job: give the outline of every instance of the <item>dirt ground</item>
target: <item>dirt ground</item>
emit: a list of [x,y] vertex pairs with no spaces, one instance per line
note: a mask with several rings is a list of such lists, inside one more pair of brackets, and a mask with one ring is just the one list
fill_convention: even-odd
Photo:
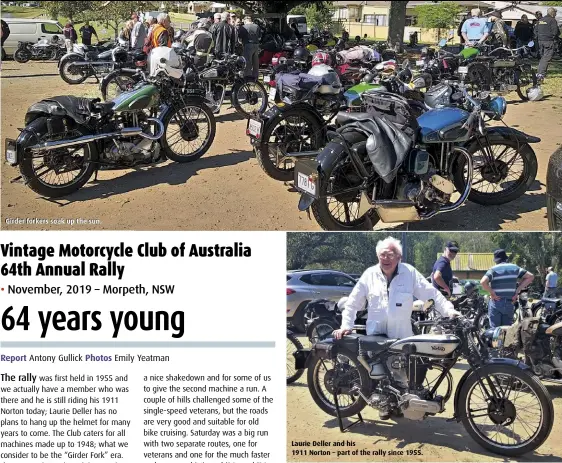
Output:
[[[287,462],[374,461],[456,461],[460,462],[525,461],[562,461],[562,442],[560,438],[562,431],[562,385],[546,385],[553,400],[555,421],[548,439],[537,451],[512,460],[489,452],[480,446],[470,437],[461,423],[446,421],[453,416],[453,398],[449,399],[444,413],[420,422],[401,418],[392,418],[387,421],[381,421],[377,410],[367,407],[362,413],[364,423],[359,424],[342,434],[339,428],[337,419],[324,413],[314,402],[307,387],[306,373],[293,384],[287,386]],[[359,451],[359,456],[299,456],[299,450],[309,450],[338,451]],[[320,445],[314,447],[292,446],[292,441],[299,442],[306,441],[345,442],[345,446],[339,447]],[[464,361],[455,365],[452,374],[454,380],[453,391],[468,366]],[[350,425],[351,421],[344,419],[344,426]],[[301,341],[306,344],[307,340],[301,337]],[[398,454],[390,455],[391,450]]]
[[[204,157],[191,164],[166,163],[150,168],[99,173],[98,182],[91,181],[77,193],[56,201],[40,197],[21,183],[10,183],[20,171],[2,163],[2,229],[90,229],[149,230],[319,230],[318,224],[297,210],[298,195],[289,191],[289,187],[266,176],[259,167],[245,133],[246,121],[236,114],[227,103],[217,121],[217,133],[214,144]],[[509,105],[506,123],[543,139],[542,143],[535,145],[539,167],[537,180],[530,191],[519,200],[503,206],[483,207],[470,203],[455,212],[438,216],[428,221],[407,226],[378,224],[376,228],[397,228],[413,230],[547,230],[545,187],[546,169],[549,156],[561,142],[562,100],[561,96],[551,96],[540,103],[517,103],[514,95],[507,98],[515,102]],[[79,86],[71,86],[63,82],[53,62],[32,62],[24,64],[8,61],[2,63],[1,87],[2,130],[2,158],[5,137],[16,138],[22,125],[26,109],[33,103],[45,97],[66,94],[98,96],[96,82],[92,79]],[[15,219],[64,219],[64,225],[53,224],[7,225],[6,220]],[[72,218],[74,225],[66,224]],[[80,218],[87,222],[78,224]]]

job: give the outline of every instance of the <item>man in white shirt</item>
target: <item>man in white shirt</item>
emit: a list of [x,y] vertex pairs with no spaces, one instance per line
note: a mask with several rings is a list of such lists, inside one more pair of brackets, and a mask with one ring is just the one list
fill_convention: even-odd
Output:
[[544,298],[555,298],[557,291],[557,283],[558,277],[554,270],[552,266],[547,269],[547,273],[545,285],[545,289]]
[[342,327],[333,333],[337,340],[352,332],[357,311],[364,308],[368,302],[367,335],[379,335],[386,336],[391,339],[401,339],[413,335],[411,320],[414,298],[424,301],[432,299],[435,303],[436,310],[442,315],[448,317],[454,317],[460,315],[438,290],[419,273],[415,268],[408,264],[401,263],[402,253],[402,247],[400,241],[390,237],[377,243],[376,252],[380,263],[365,271],[350,294],[342,314]]
[[131,17],[133,24],[133,29],[131,33],[130,40],[130,49],[132,50],[141,51],[144,45],[146,36],[147,36],[147,31],[143,23],[139,20],[139,16],[134,12]]

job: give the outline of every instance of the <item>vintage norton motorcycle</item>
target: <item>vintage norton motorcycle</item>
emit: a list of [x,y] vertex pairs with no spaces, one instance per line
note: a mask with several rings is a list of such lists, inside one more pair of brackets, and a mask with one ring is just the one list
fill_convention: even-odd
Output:
[[[294,185],[302,194],[298,207],[301,212],[311,208],[317,222],[325,230],[359,230],[372,229],[377,222],[413,222],[428,219],[440,213],[453,211],[461,207],[467,200],[484,205],[499,205],[515,200],[525,193],[534,180],[537,172],[537,158],[530,145],[541,140],[509,127],[488,127],[485,120],[501,120],[507,108],[504,97],[496,97],[485,101],[475,100],[463,89],[466,100],[472,105],[472,111],[451,107],[429,110],[416,119],[406,99],[401,96],[387,92],[370,92],[363,95],[368,113],[338,113],[341,125],[336,134],[315,159],[296,160]],[[459,194],[457,200],[452,199],[455,192]]]
[[160,47],[152,52],[157,65],[148,77],[130,92],[123,93],[114,100],[108,102],[92,99],[64,96],[49,98],[34,104],[27,111],[24,128],[16,140],[6,139],[6,159],[10,165],[19,167],[23,180],[32,190],[41,195],[54,198],[65,196],[81,188],[100,169],[121,169],[155,164],[167,159],[182,163],[197,160],[209,149],[215,136],[216,126],[214,117],[205,103],[203,91],[186,87],[187,83],[182,83],[183,69],[175,67],[176,63],[168,47]]
[[18,42],[18,48],[14,54],[14,60],[19,63],[25,63],[31,60],[58,60],[67,52],[63,42],[58,40],[58,36],[54,36],[51,40],[43,39],[35,43],[22,41]]
[[[475,335],[476,329],[471,321],[459,316],[459,319],[441,319],[435,322],[446,332],[439,335],[423,334],[400,339],[387,339],[376,336],[348,335],[339,340],[330,337],[315,344],[307,356],[295,355],[295,365],[304,362],[308,368],[308,388],[315,403],[326,413],[339,419],[340,429],[345,432],[341,418],[359,415],[359,420],[350,426],[363,421],[360,412],[367,406],[377,409],[383,421],[395,416],[417,421],[443,413],[448,400],[453,397],[454,415],[452,421],[462,422],[467,432],[479,445],[497,454],[513,457],[535,450],[543,444],[551,432],[554,416],[552,400],[547,390],[527,366],[513,359],[495,358],[488,355],[487,348]],[[456,386],[453,396],[453,383],[450,370],[462,356],[470,366]]]

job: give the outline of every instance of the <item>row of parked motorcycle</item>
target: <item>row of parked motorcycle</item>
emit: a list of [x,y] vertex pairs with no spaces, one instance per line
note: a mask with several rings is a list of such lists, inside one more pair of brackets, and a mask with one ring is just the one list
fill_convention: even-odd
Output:
[[[315,403],[326,413],[338,418],[341,432],[362,421],[361,412],[367,405],[379,411],[380,419],[386,420],[394,416],[417,420],[442,413],[448,400],[453,396],[453,379],[449,370],[461,359],[466,360],[469,367],[457,385],[453,400],[454,416],[450,421],[462,422],[469,435],[483,447],[497,454],[513,457],[535,450],[548,438],[554,418],[552,399],[542,382],[562,384],[562,300],[542,298],[530,304],[528,291],[522,291],[515,305],[513,325],[490,329],[487,313],[488,298],[479,294],[475,284],[469,282],[463,295],[451,298],[452,305],[463,315],[454,319],[443,318],[433,308],[432,302],[415,301],[411,320],[414,336],[404,339],[382,340],[378,337],[366,335],[366,310],[357,314],[353,333],[337,341],[332,336],[332,331],[340,327],[345,297],[336,303],[326,300],[311,301],[306,308],[306,332],[311,348],[305,349],[295,333],[287,330],[287,384],[294,382],[307,372],[308,388]],[[359,419],[345,429],[343,419],[358,415]]]
[[449,51],[445,40],[435,48],[425,48],[415,66],[408,61],[384,60],[379,52],[373,60],[373,48],[359,45],[343,53],[335,49],[326,49],[310,54],[302,48],[295,50],[293,59],[283,59],[264,80],[270,87],[269,98],[275,103],[263,114],[250,116],[246,129],[260,165],[267,175],[279,181],[291,182],[300,194],[299,210],[311,210],[316,221],[325,230],[370,230],[380,220],[385,223],[426,220],[438,214],[456,210],[467,201],[485,205],[505,204],[522,196],[534,181],[537,170],[537,158],[530,144],[541,142],[538,138],[506,126],[488,125],[489,121],[501,121],[507,110],[504,94],[515,91],[523,101],[540,99],[542,91],[527,57],[533,42],[519,49],[493,48],[486,45],[466,48],[456,55]]

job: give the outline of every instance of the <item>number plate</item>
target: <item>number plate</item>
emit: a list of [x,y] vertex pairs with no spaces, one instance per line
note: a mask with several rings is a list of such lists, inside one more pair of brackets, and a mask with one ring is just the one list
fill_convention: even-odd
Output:
[[272,87],[269,91],[269,100],[271,101],[275,101],[276,93],[277,91],[275,87]]
[[247,130],[246,132],[248,136],[252,137],[253,138],[260,139],[261,137],[262,129],[263,125],[262,121],[250,118],[248,121]]
[[10,139],[6,139],[5,142],[5,157],[7,162],[11,165],[17,165],[17,157],[16,144],[15,140]]
[[417,60],[416,63],[417,66],[423,66],[425,63],[425,61],[423,60]]
[[315,180],[311,177],[300,172],[297,172],[297,187],[301,190],[311,195],[312,196],[316,196],[316,184]]
[[467,74],[468,72],[468,67],[466,66],[462,66],[458,68],[459,75],[460,74]]
[[271,77],[269,76],[264,76],[263,80],[265,84],[266,83],[269,83],[271,79]]

